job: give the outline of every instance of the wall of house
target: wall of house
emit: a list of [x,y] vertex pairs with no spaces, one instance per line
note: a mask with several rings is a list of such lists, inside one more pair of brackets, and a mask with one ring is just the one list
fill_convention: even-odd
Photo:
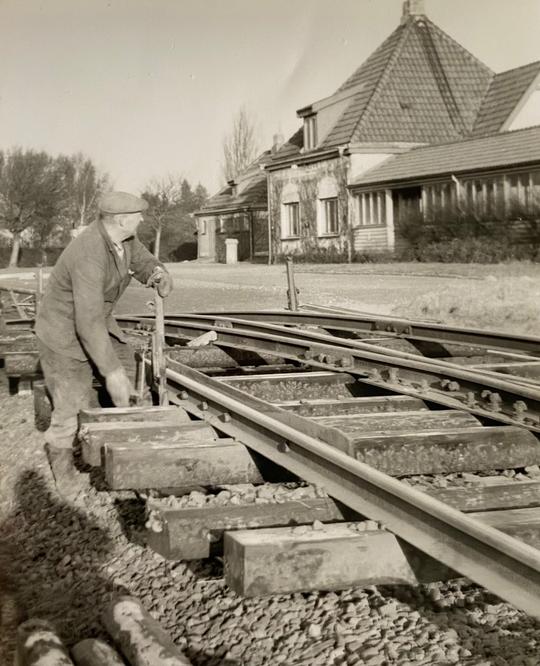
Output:
[[386,226],[378,226],[376,227],[366,228],[358,227],[354,229],[354,249],[356,254],[384,252],[388,250],[388,243]]
[[352,153],[349,158],[350,162],[349,173],[349,181],[351,182],[363,174],[368,170],[380,164],[392,156],[392,154],[379,152],[380,153]]
[[[318,255],[346,258],[349,252],[350,242],[350,233],[348,229],[348,192],[346,187],[348,178],[348,158],[344,157],[277,171],[268,172],[269,184],[269,214],[271,233],[271,250],[273,261],[279,260],[288,254],[307,260],[316,260]],[[333,196],[334,191],[337,198],[337,233],[325,234],[321,233],[321,197]],[[299,205],[299,227],[297,237],[289,237],[286,231],[285,213],[284,208],[285,203],[292,203],[296,199]]]
[[511,120],[507,129],[514,130],[533,126],[540,125],[540,87],[533,91],[523,105],[518,111],[513,119]]

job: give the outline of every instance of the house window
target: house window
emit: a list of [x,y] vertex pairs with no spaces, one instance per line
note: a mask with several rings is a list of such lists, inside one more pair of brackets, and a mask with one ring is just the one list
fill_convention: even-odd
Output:
[[386,224],[386,197],[384,191],[368,192],[359,195],[359,222],[360,226],[380,226]]
[[310,150],[316,147],[317,143],[317,134],[316,115],[305,117],[304,122],[304,146],[306,150]]
[[200,220],[200,234],[202,235],[207,233],[207,224],[206,220]]
[[331,198],[323,199],[320,200],[321,221],[320,226],[320,235],[334,235],[338,234],[338,201],[336,196]]
[[283,208],[284,210],[284,215],[283,238],[295,238],[300,236],[300,231],[299,202],[290,202],[284,204]]

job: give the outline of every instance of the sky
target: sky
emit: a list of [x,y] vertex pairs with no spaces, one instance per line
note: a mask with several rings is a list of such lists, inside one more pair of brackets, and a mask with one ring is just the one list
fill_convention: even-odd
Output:
[[[0,150],[18,146],[68,154],[82,151],[111,176],[115,188],[140,193],[149,181],[171,174],[186,177],[194,185],[201,181],[213,194],[221,184],[222,142],[242,104],[255,121],[261,150],[270,147],[275,133],[288,137],[301,125],[295,110],[333,93],[400,23],[402,0],[0,0]],[[430,19],[496,72],[540,60],[540,0],[423,0]]]

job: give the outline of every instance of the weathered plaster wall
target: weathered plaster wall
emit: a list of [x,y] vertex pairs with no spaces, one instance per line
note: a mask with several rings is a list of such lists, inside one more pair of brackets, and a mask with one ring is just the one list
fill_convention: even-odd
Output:
[[[272,240],[272,254],[275,260],[287,254],[308,257],[323,254],[348,255],[350,244],[348,225],[348,193],[347,188],[349,163],[347,157],[343,157],[279,171],[269,172],[269,211]],[[338,212],[338,234],[329,236],[319,236],[317,221],[317,209],[319,185],[326,178],[334,178],[337,186]],[[298,239],[282,240],[282,196],[284,188],[290,184],[296,185],[300,207],[300,226]]]

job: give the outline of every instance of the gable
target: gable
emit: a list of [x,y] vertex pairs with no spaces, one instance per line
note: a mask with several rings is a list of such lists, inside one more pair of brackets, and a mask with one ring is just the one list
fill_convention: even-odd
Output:
[[[501,131],[509,117],[516,108],[523,97],[540,73],[540,62],[536,62],[497,74],[493,79],[478,114],[473,133],[476,136],[486,135]],[[540,118],[536,123],[540,123]]]

